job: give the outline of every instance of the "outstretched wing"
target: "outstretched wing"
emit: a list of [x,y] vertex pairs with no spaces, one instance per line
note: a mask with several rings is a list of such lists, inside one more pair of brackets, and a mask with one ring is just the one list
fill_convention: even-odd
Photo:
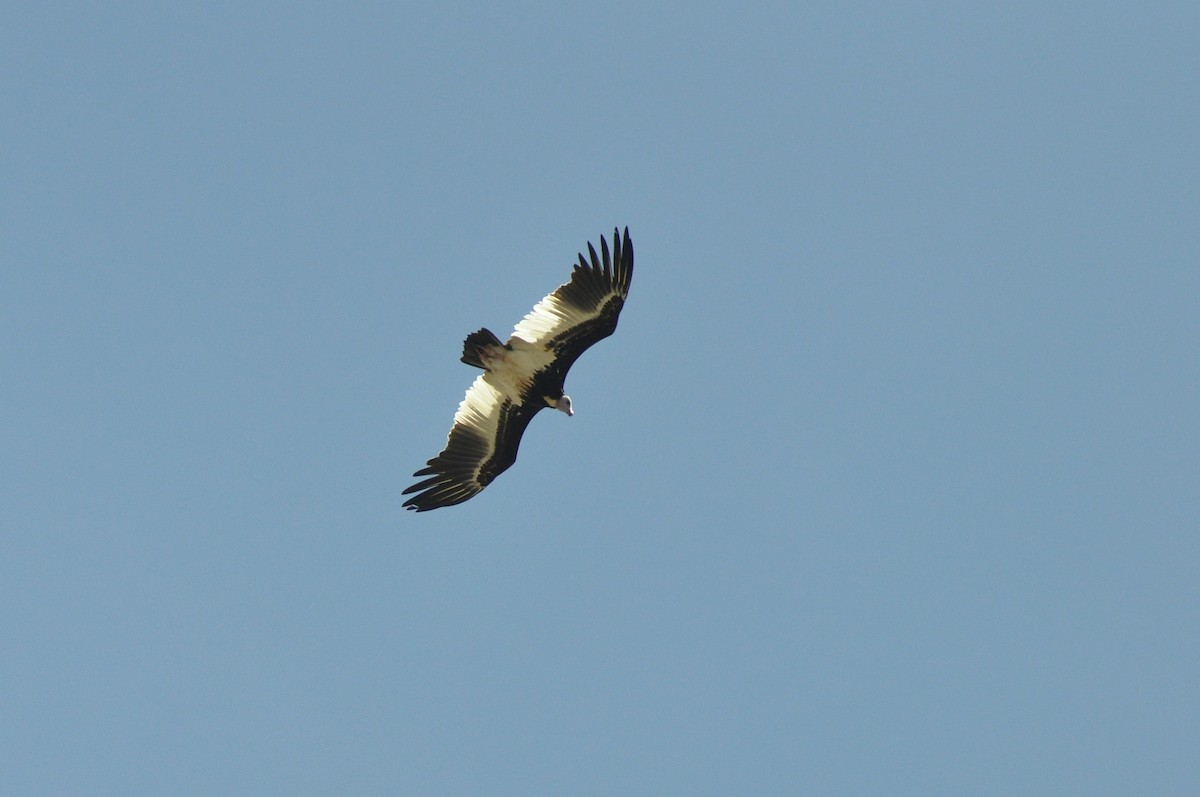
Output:
[[553,357],[553,367],[563,376],[580,354],[595,343],[613,333],[628,292],[633,271],[634,254],[627,227],[622,238],[614,228],[612,255],[605,240],[601,237],[601,255],[588,243],[590,262],[580,253],[570,281],[546,296],[517,324],[508,344],[523,348],[522,343],[547,350]]
[[404,490],[402,494],[419,493],[403,503],[405,508],[419,512],[461,503],[475,495],[515,462],[521,437],[533,416],[544,407],[544,403],[524,404],[501,389],[492,374],[486,373],[477,378],[467,392],[456,413],[446,446],[437,456],[427,462],[427,467],[414,473],[414,477],[429,477]]

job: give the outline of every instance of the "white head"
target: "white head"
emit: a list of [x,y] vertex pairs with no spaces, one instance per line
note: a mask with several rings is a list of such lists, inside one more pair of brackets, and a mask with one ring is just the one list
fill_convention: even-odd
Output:
[[561,398],[558,399],[555,405],[555,409],[565,413],[569,416],[573,416],[572,402],[569,396],[564,394]]

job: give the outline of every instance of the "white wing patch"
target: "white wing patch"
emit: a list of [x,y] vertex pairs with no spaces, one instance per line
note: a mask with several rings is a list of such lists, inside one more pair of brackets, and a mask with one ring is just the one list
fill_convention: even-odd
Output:
[[477,377],[466,393],[454,416],[455,425],[463,424],[481,433],[494,447],[494,439],[498,423],[500,407],[506,399],[511,399],[495,381],[488,372]]
[[568,305],[560,300],[556,291],[542,298],[533,308],[515,327],[513,337],[518,338],[530,344],[541,346],[566,330],[597,317],[600,311],[585,312]]

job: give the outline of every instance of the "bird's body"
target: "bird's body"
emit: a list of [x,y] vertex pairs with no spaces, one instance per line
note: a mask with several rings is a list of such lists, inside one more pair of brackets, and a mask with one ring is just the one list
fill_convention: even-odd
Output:
[[513,334],[505,344],[486,328],[470,334],[464,342],[462,362],[484,370],[468,390],[455,415],[454,422],[444,450],[413,475],[426,478],[404,490],[404,494],[418,493],[403,504],[408,509],[423,511],[460,503],[475,495],[515,462],[522,434],[536,413],[548,406],[573,415],[572,401],[564,393],[564,380],[572,364],[591,344],[612,334],[627,295],[633,268],[633,248],[626,228],[623,241],[614,229],[612,255],[602,236],[600,257],[589,242],[590,263],[581,253],[570,281],[542,299],[516,326]]

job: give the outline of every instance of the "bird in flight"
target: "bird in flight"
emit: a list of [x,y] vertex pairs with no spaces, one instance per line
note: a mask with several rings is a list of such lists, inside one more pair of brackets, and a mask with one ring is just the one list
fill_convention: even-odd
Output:
[[613,333],[628,293],[634,265],[634,253],[627,227],[622,238],[614,228],[611,254],[606,240],[600,237],[600,256],[588,242],[589,259],[580,254],[570,280],[540,300],[515,328],[511,337],[504,344],[486,327],[470,334],[465,339],[461,361],[484,371],[469,388],[456,413],[445,448],[413,476],[423,479],[403,491],[405,495],[416,493],[403,504],[405,508],[420,512],[461,503],[476,495],[515,462],[521,437],[535,414],[548,407],[573,416],[572,400],[564,392],[564,379],[575,360],[593,344]]

